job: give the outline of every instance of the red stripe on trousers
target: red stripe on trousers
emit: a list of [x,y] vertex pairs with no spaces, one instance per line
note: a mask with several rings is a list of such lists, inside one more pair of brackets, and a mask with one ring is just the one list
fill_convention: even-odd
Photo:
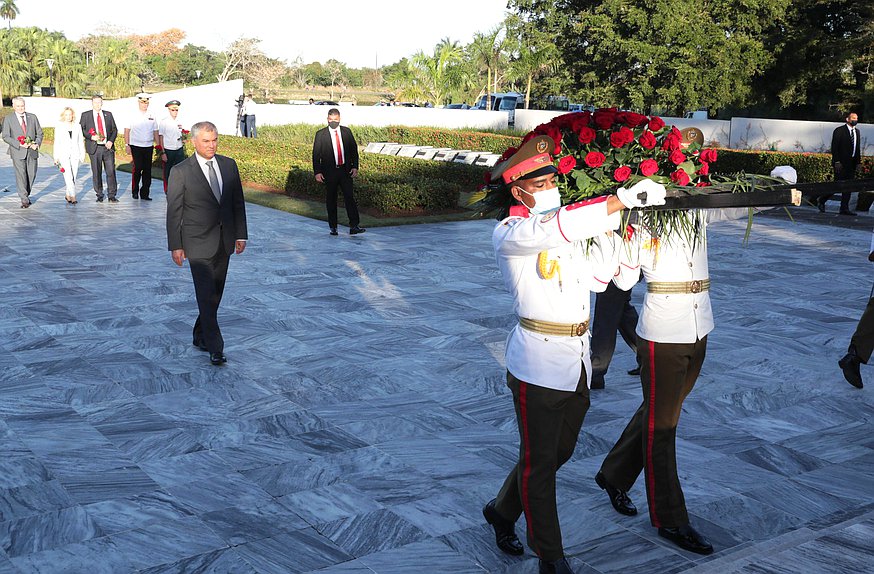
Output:
[[135,175],[137,170],[135,161],[133,151],[131,151],[132,176],[131,184],[132,184],[131,190],[133,194],[138,194],[136,179]]
[[[533,517],[530,510],[528,484],[531,472],[530,453],[530,447],[528,437],[527,389],[527,383],[520,382],[519,388],[520,414],[522,426],[522,442],[524,451],[522,461],[523,466],[522,470],[521,495],[523,510],[525,514],[529,532],[529,536],[532,541],[536,540],[534,534],[533,521]],[[538,549],[534,548],[535,553],[539,553]]]
[[661,525],[657,512],[655,502],[655,481],[652,456],[654,439],[655,421],[656,384],[655,365],[655,343],[649,340],[650,366],[650,381],[648,427],[647,446],[646,444],[647,483],[648,501],[652,522],[655,527],[660,527]]

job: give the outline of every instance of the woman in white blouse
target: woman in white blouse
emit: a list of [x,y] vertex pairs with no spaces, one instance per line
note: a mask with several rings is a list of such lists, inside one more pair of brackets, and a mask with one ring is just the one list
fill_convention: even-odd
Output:
[[75,122],[75,114],[72,108],[65,107],[60,116],[60,120],[55,129],[55,136],[53,157],[64,178],[66,186],[66,202],[73,204],[77,203],[75,186],[77,178],[77,173],[79,165],[84,159],[83,135],[79,124]]

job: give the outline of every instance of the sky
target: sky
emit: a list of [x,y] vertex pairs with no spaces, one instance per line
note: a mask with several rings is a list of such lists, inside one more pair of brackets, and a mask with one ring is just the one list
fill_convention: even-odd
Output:
[[109,26],[120,28],[126,33],[149,34],[176,27],[187,33],[182,43],[192,43],[219,52],[240,36],[261,38],[260,48],[267,56],[292,62],[299,57],[306,63],[336,59],[354,68],[388,65],[421,50],[430,53],[439,41],[445,37],[467,45],[477,32],[484,32],[498,25],[505,17],[507,0],[444,0],[436,2],[389,0],[339,0],[302,2],[298,0],[213,0],[181,0],[166,2],[120,0],[105,2],[74,0],[15,0],[20,12],[13,22],[14,27],[36,26],[53,31],[63,32],[67,38],[74,41]]

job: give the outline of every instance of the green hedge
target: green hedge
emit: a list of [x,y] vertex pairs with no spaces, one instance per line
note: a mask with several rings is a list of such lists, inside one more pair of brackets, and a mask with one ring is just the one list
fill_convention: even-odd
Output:
[[[748,173],[769,174],[774,167],[782,165],[789,165],[796,169],[799,183],[819,183],[833,180],[833,171],[831,159],[831,155],[826,153],[810,153],[767,151],[753,151],[721,149],[718,152],[718,159],[712,168],[715,173],[730,174],[742,171]],[[874,177],[874,157],[866,156],[862,160],[858,176],[862,178]]]

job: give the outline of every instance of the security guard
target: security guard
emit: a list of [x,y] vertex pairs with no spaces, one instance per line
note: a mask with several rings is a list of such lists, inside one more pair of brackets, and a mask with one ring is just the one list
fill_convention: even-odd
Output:
[[510,215],[497,225],[492,236],[498,265],[513,300],[518,322],[509,335],[506,345],[507,384],[513,395],[520,438],[519,461],[509,473],[497,497],[482,509],[487,522],[493,526],[498,547],[506,553],[520,555],[525,551],[515,533],[515,521],[525,512],[529,547],[539,556],[540,573],[573,573],[564,555],[555,497],[556,470],[571,457],[589,404],[590,359],[588,326],[590,290],[604,288],[617,272],[619,240],[613,241],[613,230],[620,226],[620,209],[664,204],[665,187],[647,179],[628,189],[620,188],[617,194],[561,207],[561,197],[555,181],[556,169],[548,152],[555,144],[548,136],[538,136],[523,144],[515,154],[493,169],[492,181],[500,177],[505,189],[518,204],[510,208]]
[[171,168],[186,159],[184,147],[187,136],[189,130],[184,129],[182,121],[178,116],[181,105],[179,100],[169,100],[165,105],[169,114],[159,122],[158,127],[160,155],[163,167],[164,192],[167,193],[167,184]]

